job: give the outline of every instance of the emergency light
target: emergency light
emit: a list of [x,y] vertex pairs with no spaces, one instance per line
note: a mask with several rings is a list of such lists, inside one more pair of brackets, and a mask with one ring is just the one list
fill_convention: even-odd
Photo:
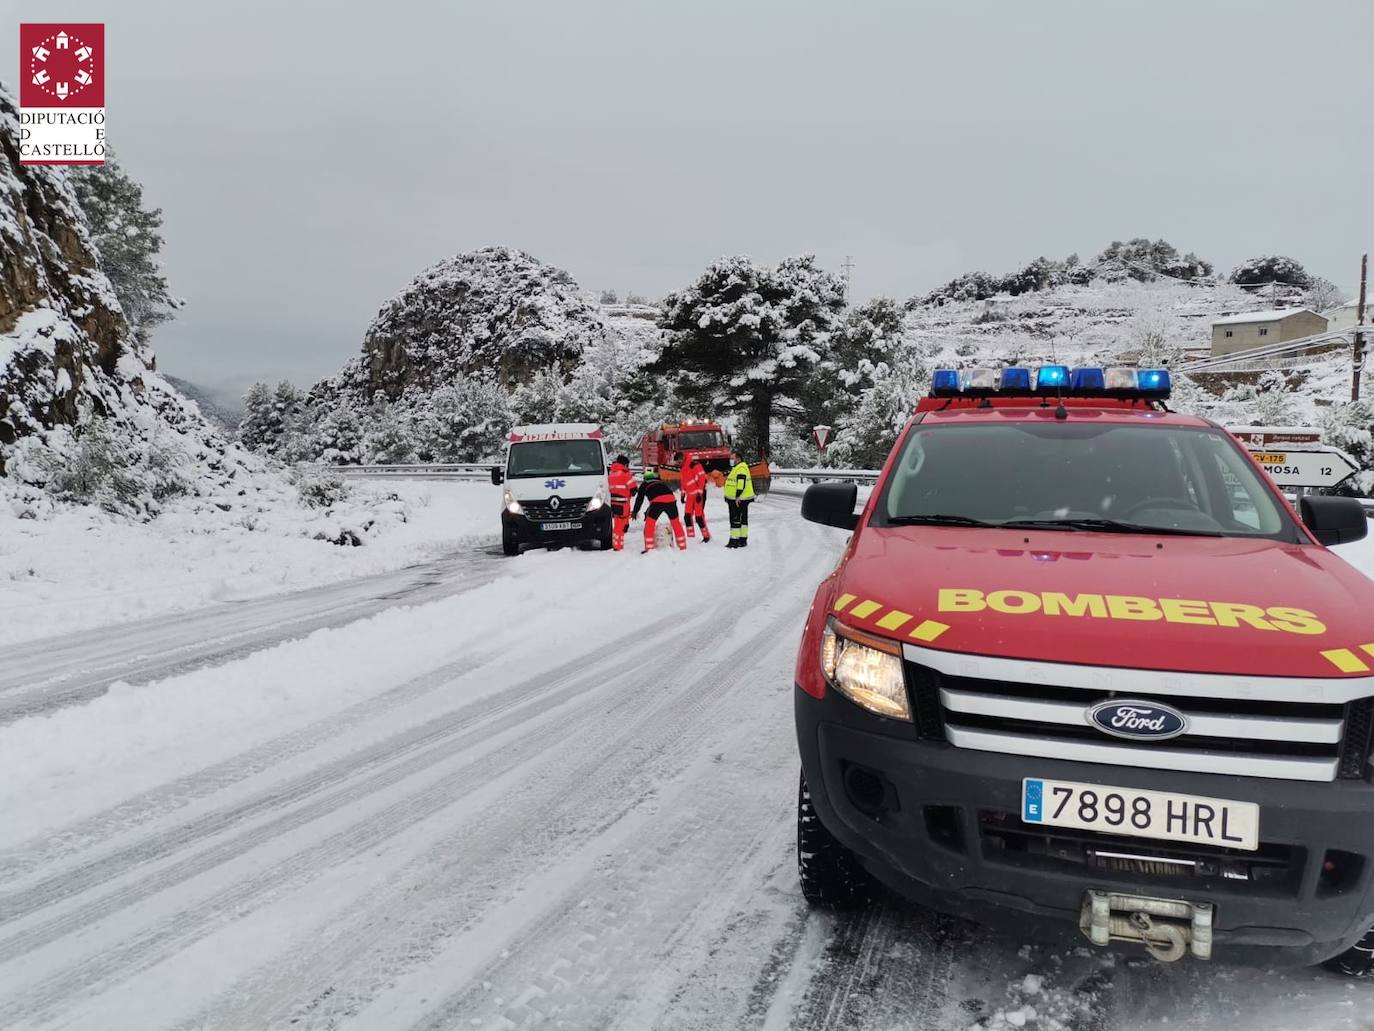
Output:
[[1132,367],[1083,367],[1072,369],[1063,365],[1051,364],[1033,368],[1019,367],[955,369],[937,369],[933,372],[930,397],[956,397],[1037,396],[1165,400],[1169,397],[1172,383],[1169,370],[1160,368],[1140,369]]

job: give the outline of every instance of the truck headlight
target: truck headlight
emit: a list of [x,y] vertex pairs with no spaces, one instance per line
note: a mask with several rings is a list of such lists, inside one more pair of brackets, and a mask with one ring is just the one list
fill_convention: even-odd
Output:
[[896,643],[855,631],[831,620],[823,632],[820,657],[822,670],[828,682],[853,702],[870,711],[886,717],[910,721],[911,717],[903,670],[900,646]]
[[509,490],[505,490],[503,496],[503,504],[507,511],[513,514],[518,514],[522,511],[522,507],[519,502],[515,499]]

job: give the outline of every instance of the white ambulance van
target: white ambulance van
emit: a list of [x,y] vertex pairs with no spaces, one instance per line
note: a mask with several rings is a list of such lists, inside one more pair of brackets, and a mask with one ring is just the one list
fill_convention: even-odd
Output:
[[611,548],[612,522],[607,475],[608,467],[601,426],[589,423],[518,425],[509,434],[504,464],[492,470],[492,483],[505,486],[501,515],[503,552],[513,557],[529,546],[559,547],[576,544],[593,544],[604,550]]

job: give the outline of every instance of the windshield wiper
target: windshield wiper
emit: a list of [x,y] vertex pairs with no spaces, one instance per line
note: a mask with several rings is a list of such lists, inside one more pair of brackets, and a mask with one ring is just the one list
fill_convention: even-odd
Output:
[[937,525],[983,527],[995,527],[1000,524],[990,522],[967,516],[950,514],[926,514],[922,515],[908,515],[890,516],[886,521],[887,525]]
[[1013,520],[997,524],[1004,528],[1025,529],[1033,528],[1099,532],[1218,537],[1225,535],[1219,531],[1146,525],[1105,518],[1065,518],[1061,519],[1029,519]]

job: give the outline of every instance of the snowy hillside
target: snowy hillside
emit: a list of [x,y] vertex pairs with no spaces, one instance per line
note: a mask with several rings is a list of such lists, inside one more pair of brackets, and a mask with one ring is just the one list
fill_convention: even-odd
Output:
[[[948,365],[1061,362],[1073,365],[1157,363],[1176,367],[1193,355],[1208,353],[1212,319],[1256,309],[1260,303],[1253,294],[1228,283],[1185,284],[1166,281],[1105,283],[1098,281],[1082,286],[1062,286],[1043,292],[913,309],[905,320],[906,339],[931,368]],[[1366,468],[1359,482],[1366,493],[1374,484],[1374,457],[1370,450],[1370,426],[1374,416],[1368,406],[1349,403],[1351,361],[1348,349],[1288,359],[1283,371],[1176,376],[1173,407],[1233,425],[1311,425],[1323,427],[1326,440],[1351,452]]]

